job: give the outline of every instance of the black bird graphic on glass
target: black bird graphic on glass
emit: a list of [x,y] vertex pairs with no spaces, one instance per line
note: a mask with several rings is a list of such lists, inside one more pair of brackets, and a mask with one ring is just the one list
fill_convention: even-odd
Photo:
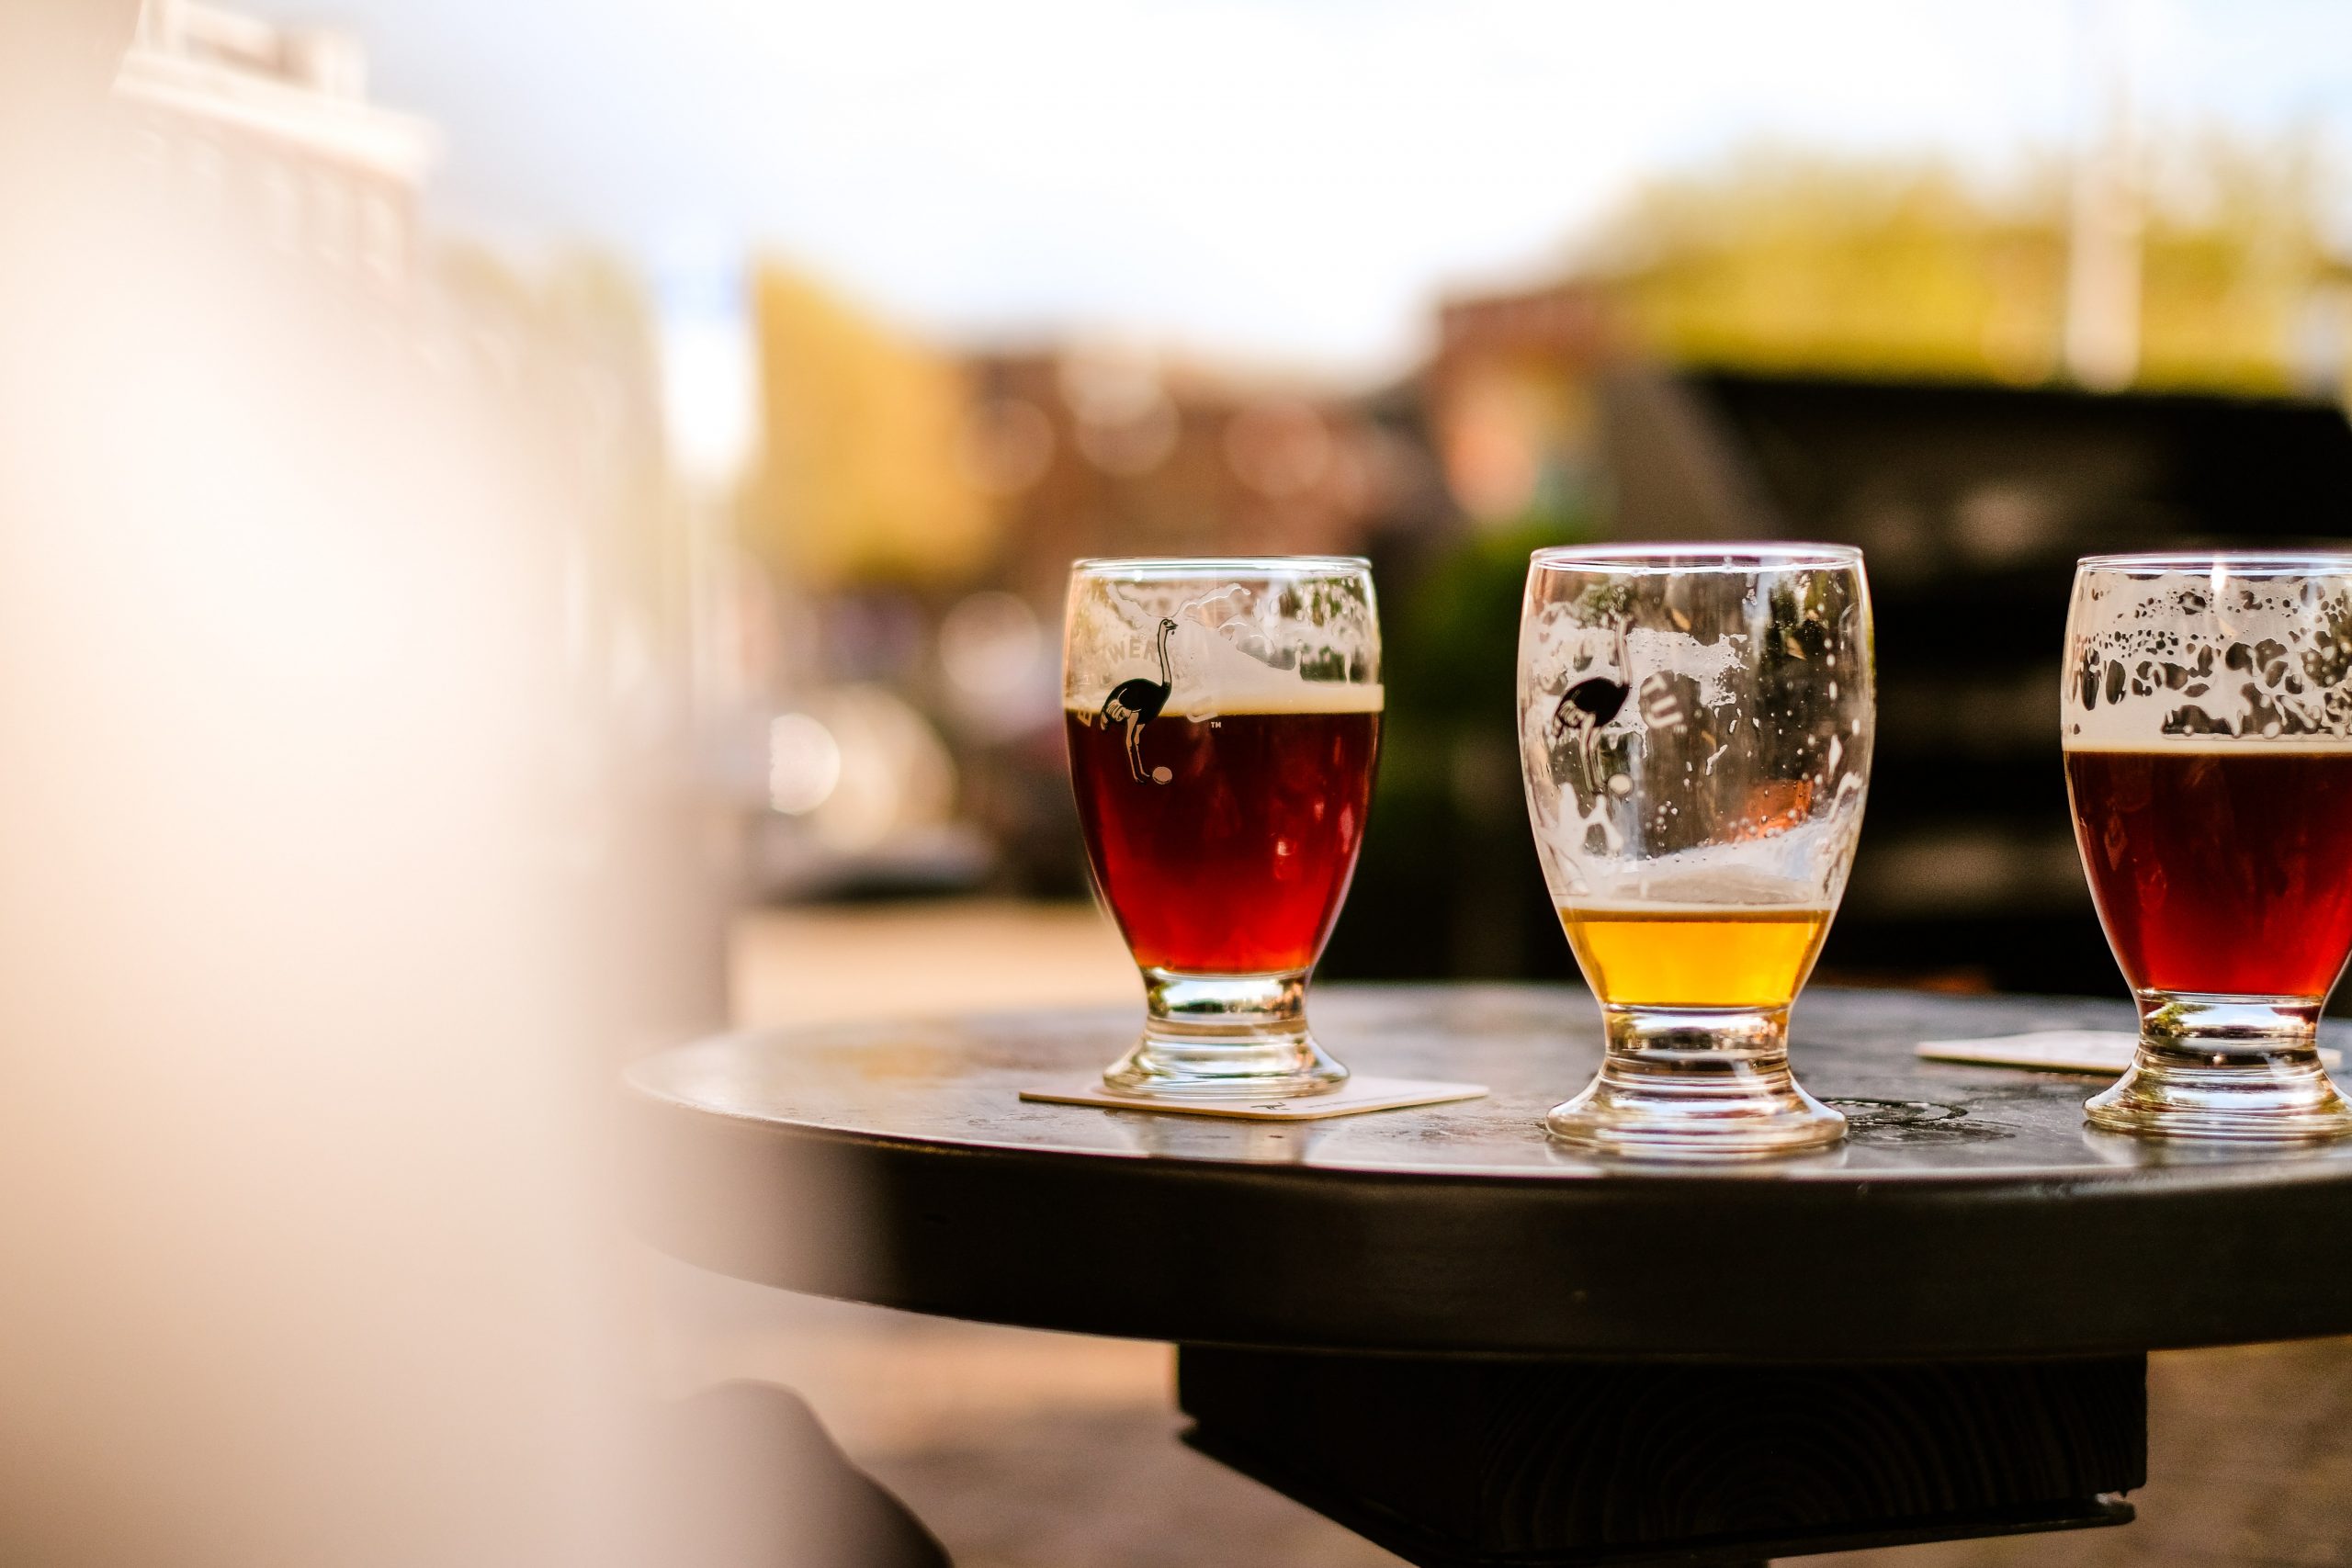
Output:
[[[1631,690],[1623,681],[1594,674],[1569,685],[1562,694],[1550,724],[1554,733],[1574,739],[1589,792],[1600,793],[1595,757],[1599,731],[1618,716]],[[1623,630],[1620,626],[1615,636],[1616,667],[1620,675],[1628,672]]]
[[1124,723],[1125,727],[1125,749],[1134,778],[1140,783],[1167,784],[1173,775],[1166,766],[1153,769],[1147,775],[1139,751],[1143,727],[1159,716],[1171,692],[1172,681],[1168,641],[1178,626],[1172,619],[1162,618],[1159,624],[1157,648],[1161,677],[1157,682],[1138,676],[1121,682],[1108,694],[1101,711],[1104,724]]

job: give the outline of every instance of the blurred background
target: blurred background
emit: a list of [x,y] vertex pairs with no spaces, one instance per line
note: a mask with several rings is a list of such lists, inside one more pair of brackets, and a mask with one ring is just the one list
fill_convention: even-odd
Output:
[[1572,972],[1528,851],[1510,736],[1515,596],[1529,547],[1575,538],[1798,536],[1864,545],[1879,597],[1883,685],[1879,788],[1826,976],[2109,993],[2116,985],[2073,858],[2056,761],[2054,679],[2067,563],[2086,549],[2191,537],[2335,535],[2352,518],[2352,443],[2340,411],[2352,367],[2352,20],[2324,5],[2086,4],[1592,7],[1297,4],[790,7],[401,4],[154,0],[118,85],[123,133],[155,179],[271,259],[331,273],[420,353],[463,363],[527,411],[571,491],[578,535],[558,566],[571,656],[603,743],[658,755],[708,813],[730,895],[787,908],[887,898],[1083,899],[1082,859],[1058,756],[1057,637],[1066,565],[1080,554],[1321,550],[1371,555],[1384,596],[1392,710],[1374,822],[1329,976],[1563,976]]
[[[1518,593],[1529,548],[1577,539],[1799,536],[1861,544],[1878,598],[1882,717],[1872,807],[1823,981],[2116,994],[2067,827],[2056,739],[2057,656],[2072,559],[2095,547],[2352,535],[2352,11],[2314,0],[1586,5],[1127,0],[756,6],[730,0],[148,0],[113,85],[106,134],[136,187],[225,257],[494,419],[531,489],[527,594],[548,627],[553,776],[658,827],[606,844],[645,899],[591,940],[673,960],[603,970],[616,1055],[711,1028],[928,1008],[1136,999],[1133,971],[1090,906],[1057,726],[1060,597],[1069,560],[1092,554],[1345,551],[1374,560],[1386,639],[1387,744],[1362,868],[1322,973],[1337,978],[1564,977],[1574,974],[1529,847],[1511,729]],[[1170,1443],[1163,1353],[792,1303],[675,1272],[661,1282],[678,1382],[746,1371],[794,1382],[970,1563],[1151,1562],[1385,1559]],[[2240,1358],[2159,1372],[2158,1397],[2199,1406],[2200,1365],[2240,1388],[2309,1376]],[[2249,1497],[2178,1560],[2239,1562],[2268,1503]],[[2091,1540],[1980,1550],[2122,1562]]]

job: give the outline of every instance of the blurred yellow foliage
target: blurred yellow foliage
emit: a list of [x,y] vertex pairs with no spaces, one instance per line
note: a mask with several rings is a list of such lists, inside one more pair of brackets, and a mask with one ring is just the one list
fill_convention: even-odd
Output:
[[[2064,170],[2051,165],[2003,186],[1971,181],[1936,161],[1841,159],[1780,151],[1752,151],[1710,171],[1655,182],[1635,193],[1580,269],[1610,288],[1639,338],[1679,362],[1761,370],[2044,381],[2061,374],[2070,192]],[[2313,325],[2326,327],[2352,272],[2321,241],[2313,161],[2301,151],[2210,141],[2165,149],[2145,182],[2140,386],[2265,393],[2298,388]]]
[[755,274],[754,297],[764,408],[763,467],[747,503],[750,541],[803,581],[820,587],[853,581],[922,582],[957,578],[979,565],[992,543],[990,512],[962,458],[968,400],[963,376],[954,361],[876,323],[810,280],[781,265],[768,263]]

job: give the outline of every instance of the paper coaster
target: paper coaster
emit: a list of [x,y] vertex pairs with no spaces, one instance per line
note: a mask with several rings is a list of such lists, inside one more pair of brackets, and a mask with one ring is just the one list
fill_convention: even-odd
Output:
[[1021,1089],[1020,1099],[1026,1101],[1260,1121],[1306,1121],[1459,1101],[1485,1096],[1489,1090],[1479,1085],[1354,1076],[1334,1091],[1292,1099],[1181,1100],[1170,1098],[1125,1094],[1107,1089],[1098,1081]]
[[[1920,1057],[1932,1060],[2047,1070],[2119,1075],[2132,1065],[2137,1042],[2135,1034],[2119,1032],[2049,1031],[2011,1036],[1920,1043],[1916,1049]],[[2319,1053],[2323,1065],[2332,1069],[2341,1064],[2342,1053],[2324,1047]]]

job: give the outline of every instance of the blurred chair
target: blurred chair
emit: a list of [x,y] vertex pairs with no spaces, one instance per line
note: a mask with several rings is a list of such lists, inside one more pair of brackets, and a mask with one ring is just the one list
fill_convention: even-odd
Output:
[[852,1464],[799,1397],[786,1388],[731,1382],[662,1409],[651,1423],[651,1468],[663,1511],[647,1557],[669,1568],[951,1568],[946,1551],[897,1498]]

